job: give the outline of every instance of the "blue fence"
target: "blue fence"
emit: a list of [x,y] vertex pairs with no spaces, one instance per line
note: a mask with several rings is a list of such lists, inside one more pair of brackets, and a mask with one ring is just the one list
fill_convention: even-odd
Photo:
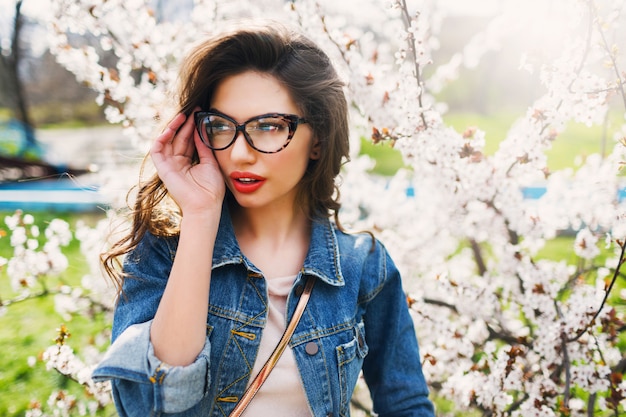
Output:
[[[108,207],[107,201],[100,191],[99,185],[85,184],[67,177],[60,179],[38,180],[0,183],[0,211],[13,211],[19,209],[27,211],[84,212],[101,210]],[[522,187],[523,197],[528,200],[535,200],[541,198],[546,192],[546,188],[541,186]],[[626,200],[626,187],[619,188],[617,197],[620,202]],[[414,187],[408,187],[406,196],[415,197],[416,193]]]
[[79,212],[97,211],[107,207],[107,203],[98,186],[81,184],[68,178],[58,179],[27,181],[0,184],[0,211],[14,211],[19,209],[25,211]]

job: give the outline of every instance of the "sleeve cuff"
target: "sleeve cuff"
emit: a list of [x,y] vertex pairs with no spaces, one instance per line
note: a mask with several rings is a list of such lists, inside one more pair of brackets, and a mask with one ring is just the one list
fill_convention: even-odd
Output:
[[[108,350],[104,358],[94,371],[92,376],[95,381],[99,382],[112,379],[119,379],[136,383],[142,386],[142,391],[153,394],[147,397],[153,397],[151,406],[152,410],[168,413],[174,413],[186,410],[197,404],[208,392],[210,374],[208,370],[210,358],[210,345],[207,339],[202,350],[194,362],[186,366],[170,366],[161,361],[155,356],[153,347],[150,341],[150,328],[152,321],[129,326],[115,341]],[[119,391],[116,396],[123,398],[125,393]]]

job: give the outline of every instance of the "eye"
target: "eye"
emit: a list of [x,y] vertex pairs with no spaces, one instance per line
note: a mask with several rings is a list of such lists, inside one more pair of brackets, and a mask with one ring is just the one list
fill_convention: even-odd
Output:
[[261,119],[250,122],[247,127],[249,131],[254,131],[266,133],[278,133],[283,131],[288,128],[288,124],[284,120],[277,118],[268,118],[266,119]]
[[227,124],[222,122],[214,122],[209,125],[211,129],[219,131],[220,130],[229,130],[230,128],[231,127]]
[[206,121],[206,129],[214,133],[229,132],[233,132],[234,128],[231,123],[225,120],[221,119],[214,119]]

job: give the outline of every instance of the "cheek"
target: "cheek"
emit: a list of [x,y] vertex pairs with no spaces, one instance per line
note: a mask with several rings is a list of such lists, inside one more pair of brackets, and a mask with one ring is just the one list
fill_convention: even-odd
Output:
[[[308,154],[300,156],[298,160],[297,158],[297,162],[292,162],[291,169],[293,175],[298,175],[298,182],[306,173],[307,169],[311,162],[311,157]],[[294,161],[296,160],[294,157]]]

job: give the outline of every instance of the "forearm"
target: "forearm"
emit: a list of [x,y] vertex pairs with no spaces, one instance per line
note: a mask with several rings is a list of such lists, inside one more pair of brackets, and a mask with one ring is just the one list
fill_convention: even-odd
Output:
[[169,279],[152,324],[150,336],[156,356],[165,363],[174,366],[183,366],[192,363],[202,349],[205,342],[209,292],[213,250],[219,222],[219,212],[215,213],[208,211],[202,215],[184,216],[181,224],[179,242]]

